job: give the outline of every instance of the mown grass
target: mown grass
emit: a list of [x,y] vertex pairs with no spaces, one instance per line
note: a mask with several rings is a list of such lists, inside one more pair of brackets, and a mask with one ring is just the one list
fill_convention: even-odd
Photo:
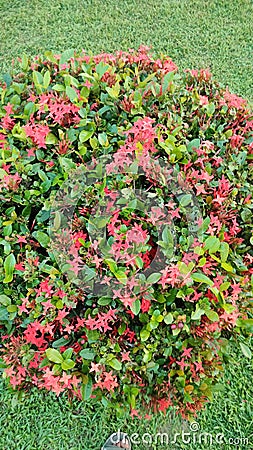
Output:
[[2,0],[0,5],[1,19],[0,44],[0,71],[8,71],[11,66],[11,61],[23,52],[33,55],[48,49],[60,52],[68,48],[84,49],[96,52],[135,48],[142,44],[152,45],[155,53],[163,52],[171,56],[181,69],[187,68],[209,67],[217,79],[241,95],[253,99],[252,75],[253,71],[253,35],[252,31],[253,5],[252,0],[148,0],[106,0],[56,0],[52,2],[48,0]]
[[[235,343],[230,356],[232,359],[226,366],[223,383],[223,391],[215,396],[213,403],[207,405],[206,409],[200,413],[195,421],[198,432],[191,431],[190,425],[171,412],[165,417],[161,414],[153,417],[150,421],[133,419],[124,414],[118,419],[113,410],[107,410],[101,405],[93,406],[89,404],[75,400],[70,404],[64,394],[58,398],[52,393],[44,392],[33,389],[19,403],[13,402],[13,396],[4,389],[4,385],[0,382],[0,404],[1,408],[0,423],[0,450],[99,450],[107,437],[114,431],[120,430],[132,435],[137,432],[140,445],[133,445],[133,450],[163,450],[169,448],[184,450],[206,450],[210,448],[232,449],[243,450],[253,448],[253,363],[244,357]],[[157,433],[168,433],[168,445],[166,445],[166,435],[161,442],[161,437]],[[175,438],[175,433],[179,433],[174,444],[172,442]],[[206,441],[203,433],[209,433],[212,437],[206,435]],[[183,430],[190,435],[182,436]],[[228,440],[233,439],[233,444]],[[149,433],[150,437],[144,434]]]
[[[52,2],[48,0],[2,0],[0,7],[1,19],[0,42],[0,72],[10,72],[13,60],[23,53],[34,55],[50,49],[58,53],[68,48],[84,49],[93,52],[112,51],[119,49],[137,48],[141,44],[151,45],[155,54],[166,53],[177,63],[180,69],[207,67],[213,72],[215,78],[235,92],[253,101],[253,85],[252,81],[253,65],[253,36],[252,32],[253,4],[251,0],[152,0],[106,0],[64,0]],[[172,415],[153,417],[149,423],[124,416],[117,418],[113,412],[99,405],[95,407],[75,401],[70,406],[65,395],[57,399],[54,394],[32,390],[21,403],[14,404],[12,395],[5,390],[4,385],[0,382],[0,404],[1,408],[0,423],[0,450],[88,450],[99,449],[108,435],[119,428],[131,434],[138,433],[141,441],[145,432],[155,436],[158,431],[168,432],[172,437],[177,430],[182,437],[182,429],[189,431],[189,425],[183,423]],[[135,450],[174,448],[193,450],[214,448],[239,449],[253,448],[252,437],[253,388],[252,383],[253,369],[252,362],[246,359],[235,345],[232,362],[227,363],[223,383],[224,389],[197,419],[200,432],[212,433],[213,442],[193,444],[193,433],[191,433],[191,443],[185,445],[178,436],[178,443],[168,445],[141,443]],[[219,433],[224,434],[226,444],[215,443],[215,435]],[[229,438],[249,439],[236,445],[228,442]]]

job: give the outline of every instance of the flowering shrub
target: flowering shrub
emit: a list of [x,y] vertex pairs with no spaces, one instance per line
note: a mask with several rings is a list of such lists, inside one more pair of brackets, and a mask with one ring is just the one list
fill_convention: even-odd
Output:
[[33,385],[60,393],[67,390],[69,394],[118,407],[129,405],[133,415],[139,415],[138,409],[144,405],[163,412],[173,404],[185,417],[200,408],[218,387],[223,358],[230,335],[253,332],[252,305],[253,265],[252,228],[253,115],[245,100],[220,87],[207,70],[178,72],[176,65],[169,58],[154,59],[144,46],[137,51],[90,56],[69,50],[58,56],[49,52],[31,62],[24,56],[20,62],[22,72],[13,78],[5,74],[0,85],[0,193],[1,200],[0,293],[1,370],[9,388],[26,389]]

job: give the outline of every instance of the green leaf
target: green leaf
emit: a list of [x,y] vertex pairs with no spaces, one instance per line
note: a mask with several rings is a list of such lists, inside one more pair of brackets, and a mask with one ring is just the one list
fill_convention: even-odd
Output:
[[29,62],[28,58],[26,54],[23,54],[22,57],[21,63],[21,67],[23,71],[27,71]]
[[127,281],[127,276],[124,271],[125,270],[119,270],[114,272],[115,277],[124,285],[126,285]]
[[17,305],[9,305],[8,307],[7,305],[7,310],[9,313],[13,313],[17,311]]
[[157,293],[156,296],[156,301],[159,303],[165,303],[166,301],[166,299],[164,295],[160,293]]
[[203,273],[199,273],[197,272],[190,275],[194,282],[195,281],[200,283],[204,283],[210,285],[208,286],[213,286],[213,281],[205,275]]
[[96,222],[96,227],[99,229],[101,229],[105,227],[109,221],[110,217],[105,217],[101,216]]
[[70,342],[70,339],[66,339],[63,337],[60,338],[52,343],[52,347],[55,348],[59,348],[66,345]]
[[33,76],[32,74],[33,80],[33,81],[36,87],[44,86],[43,85],[43,77],[41,73],[37,71],[33,71]]
[[0,180],[2,180],[6,175],[7,177],[7,173],[4,169],[0,168]]
[[0,321],[5,321],[6,319],[6,322],[9,318],[9,315],[7,310],[6,307],[2,306],[0,308]]
[[52,348],[48,348],[45,353],[48,359],[48,360],[52,362],[61,364],[64,360],[62,356],[58,350]]
[[149,284],[153,284],[157,283],[160,278],[161,278],[161,274],[159,273],[153,273],[148,277],[147,282]]
[[87,360],[94,360],[94,359],[96,355],[96,354],[93,350],[89,349],[83,349],[79,354],[81,357]]
[[90,330],[86,329],[85,333],[86,333],[88,339],[88,343],[91,344],[97,342],[99,340],[100,334],[98,331],[99,330]]
[[83,266],[85,267],[83,267],[85,275],[83,281],[87,282],[92,280],[92,279],[96,277],[96,271],[95,269],[90,267],[86,265]]
[[103,306],[108,305],[111,303],[112,299],[108,297],[104,296],[105,297],[101,297],[98,301],[98,304]]
[[109,96],[113,98],[113,99],[117,99],[119,95],[120,91],[120,85],[118,81],[115,85],[110,88],[111,87],[106,87],[106,91],[108,92]]
[[140,305],[141,307],[140,300],[138,299],[136,299],[131,306],[131,311],[132,311],[134,315],[138,315],[140,311]]
[[162,233],[162,241],[159,241],[159,246],[160,244],[160,242],[164,242],[165,244],[169,244],[173,245],[174,241],[174,237],[173,234],[170,229],[166,226],[165,226]]
[[63,157],[59,157],[59,160],[60,164],[64,171],[68,172],[69,170],[77,168],[76,167],[76,165],[71,159]]
[[103,396],[101,402],[104,407],[106,408],[107,407],[109,403],[107,399],[104,397]]
[[173,80],[174,76],[174,72],[172,71],[170,72],[169,72],[163,77],[162,84],[162,94],[164,94],[168,89],[169,85]]
[[219,239],[214,236],[209,236],[206,240],[204,244],[205,249],[208,250],[209,250],[210,253],[214,253],[218,251],[220,247],[220,243]]
[[230,264],[223,262],[221,265],[222,268],[228,272],[233,272],[234,270],[232,266]]
[[88,382],[82,386],[81,390],[82,394],[82,398],[85,402],[86,401],[90,398],[92,391],[92,386],[93,386],[91,377],[89,377],[88,380]]
[[75,366],[75,362],[73,360],[69,359],[65,359],[62,363],[61,366],[63,370],[67,370],[71,369]]
[[91,138],[94,133],[94,132],[93,128],[92,130],[83,130],[80,132],[79,139],[81,143],[85,142]]
[[180,197],[179,201],[180,205],[184,207],[190,204],[192,200],[192,194],[187,194],[183,195],[182,197]]
[[61,84],[54,84],[56,85],[52,86],[52,89],[58,91],[58,92],[65,91],[65,86],[64,86]]
[[245,344],[241,342],[240,341],[240,345],[243,355],[244,353],[244,356],[250,359],[251,359],[252,355],[252,353],[249,347]]
[[67,86],[66,89],[66,94],[72,103],[76,102],[78,99],[77,93],[76,93],[75,89],[69,86]]
[[41,231],[37,231],[33,233],[32,232],[32,237],[33,235],[38,242],[39,242],[42,247],[46,248],[48,245],[50,241],[50,240],[49,236],[45,233]]
[[206,109],[207,113],[208,116],[212,116],[215,111],[215,104],[213,103],[209,103],[203,107]]
[[5,277],[3,281],[3,283],[10,283],[13,279],[13,274],[16,262],[15,256],[12,253],[6,257],[4,263],[4,267]]
[[2,76],[3,80],[6,84],[8,88],[9,88],[13,81],[13,80],[10,74],[8,73],[4,73]]
[[199,234],[206,232],[209,227],[210,223],[210,217],[206,217],[203,221],[201,225],[199,226],[198,231]]
[[217,287],[213,286],[210,286],[210,290],[218,299],[223,301],[224,300],[224,296],[223,296],[222,292],[219,291]]
[[229,244],[226,242],[221,242],[220,247],[221,260],[222,262],[226,262],[228,257],[229,251]]
[[219,316],[215,311],[211,310],[205,310],[205,314],[208,318],[210,320],[213,322],[218,322],[219,320]]
[[98,140],[101,146],[104,147],[108,147],[109,143],[107,135],[104,131],[103,133],[99,133],[98,136]]
[[38,174],[40,178],[43,182],[48,181],[48,178],[44,171],[40,170],[38,170]]
[[61,223],[61,213],[58,211],[55,212],[54,223],[54,228],[53,226],[54,231],[55,231],[59,230]]
[[[190,153],[194,148],[197,149],[200,147],[200,139],[194,139],[188,143],[187,148]],[[209,218],[209,222],[210,224],[210,220]]]
[[235,310],[235,306],[234,306],[231,304],[223,304],[222,307],[225,311],[225,312],[229,314],[233,312]]
[[7,367],[7,365],[1,357],[0,360],[0,370]]
[[95,68],[96,73],[98,74],[101,79],[102,77],[105,73],[110,67],[107,63],[106,65],[103,61],[100,61],[99,64],[96,65]]
[[47,70],[44,75],[43,78],[43,86],[46,90],[47,89],[49,85],[51,80],[50,72],[51,71]]
[[144,264],[142,259],[141,259],[138,255],[135,259],[136,266],[140,269],[144,268],[143,267],[143,263]]
[[198,265],[198,267],[202,267],[205,266],[206,262],[206,258],[204,257],[203,257],[199,260]]
[[58,141],[57,137],[52,133],[50,132],[46,137],[45,141],[47,145],[53,145],[57,143]]
[[247,208],[245,208],[241,213],[241,215],[243,222],[248,223],[252,223],[252,212]]
[[168,313],[164,318],[164,322],[168,325],[173,323],[174,319],[172,313]]
[[73,348],[67,348],[62,355],[64,359],[70,359],[73,353]]
[[150,336],[150,332],[146,329],[142,329],[140,333],[140,337],[142,342],[146,341],[149,337]]
[[0,297],[0,304],[4,305],[5,306],[9,306],[11,303],[11,299],[7,296],[3,294],[1,294]]
[[122,368],[122,363],[118,360],[116,358],[112,358],[112,359],[108,361],[108,363],[113,369],[117,370],[121,370]]
[[253,333],[253,319],[238,319],[237,321],[237,325],[241,327],[242,328],[246,329],[247,332]]
[[206,313],[205,312],[204,310],[199,308],[200,309],[196,309],[196,311],[192,312],[191,317],[192,320],[199,320],[202,315]]
[[114,275],[115,271],[117,271],[117,265],[114,260],[110,259],[105,259],[105,262],[108,266],[110,270]]
[[68,49],[62,53],[60,58],[59,65],[62,65],[68,62],[70,58],[72,58],[74,55],[74,49]]
[[221,292],[222,292],[228,289],[231,285],[231,283],[229,282],[225,282],[221,284],[219,289],[220,291]]

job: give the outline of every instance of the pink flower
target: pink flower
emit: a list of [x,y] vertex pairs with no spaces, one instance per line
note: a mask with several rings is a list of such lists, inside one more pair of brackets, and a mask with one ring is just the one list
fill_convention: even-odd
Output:
[[101,372],[102,369],[103,371],[103,366],[100,364],[98,364],[91,362],[91,367],[89,371],[89,372],[93,372],[97,373]]
[[24,262],[19,263],[15,264],[15,269],[19,271],[25,271]]
[[31,138],[34,143],[40,148],[46,148],[46,144],[45,139],[49,133],[50,132],[50,128],[46,125],[40,124],[41,123],[35,124],[33,119],[31,119],[30,123],[29,123],[23,127],[27,136]]
[[54,304],[53,306],[50,300],[45,301],[47,302],[41,302],[41,303],[44,307],[44,313],[46,313],[48,309],[55,308]]
[[205,96],[200,95],[199,97],[200,105],[203,106],[208,104],[209,102],[208,98],[209,97]]
[[94,84],[90,83],[87,79],[84,84],[84,86],[88,88],[88,89],[92,87],[93,85]]
[[246,100],[241,97],[240,97],[235,94],[231,94],[227,88],[224,94],[224,98],[229,108],[244,109],[247,103]]
[[16,171],[15,175],[8,174],[4,175],[3,179],[1,180],[0,181],[0,190],[1,192],[1,188],[6,188],[6,189],[14,191],[18,189],[19,185],[22,180],[22,179]]
[[187,358],[191,358],[191,351],[194,349],[192,348],[185,348],[181,356],[182,358],[187,357]]
[[126,238],[126,242],[128,243],[145,244],[149,236],[147,231],[145,230],[143,230],[142,226],[135,223],[131,230],[127,231]]
[[122,362],[127,361],[131,361],[130,356],[129,358],[129,353],[131,352],[122,352],[121,356],[122,358]]
[[105,389],[113,392],[115,388],[119,386],[119,384],[117,381],[117,376],[115,375],[113,375],[112,371],[108,372],[103,372],[100,376],[98,381],[94,386],[94,387],[98,387],[103,390]]
[[170,59],[163,61],[163,66],[162,73],[165,74],[169,72],[175,71],[179,69],[178,68],[176,64]]

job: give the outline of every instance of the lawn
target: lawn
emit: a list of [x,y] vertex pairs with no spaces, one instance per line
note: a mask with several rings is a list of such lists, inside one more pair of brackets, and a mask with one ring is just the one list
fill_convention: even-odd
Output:
[[[206,410],[201,412],[193,425],[198,428],[199,433],[190,432],[189,425],[171,413],[164,417],[161,412],[158,417],[154,417],[149,421],[130,418],[124,414],[118,419],[111,410],[106,410],[100,405],[95,407],[90,404],[74,401],[70,406],[66,396],[55,397],[53,393],[34,391],[26,395],[23,401],[17,402],[13,400],[11,394],[6,392],[0,384],[0,400],[1,408],[0,425],[1,429],[0,442],[0,450],[100,450],[102,444],[111,432],[119,429],[132,435],[137,432],[140,445],[134,445],[134,450],[162,450],[166,448],[185,450],[206,450],[210,448],[219,448],[227,450],[234,448],[240,450],[253,449],[253,389],[252,385],[253,365],[251,361],[245,359],[235,344],[231,362],[227,364],[223,382],[223,392],[216,395],[213,403],[207,405]],[[166,433],[163,443],[168,439],[169,446],[162,443],[158,433]],[[212,437],[205,442],[204,433],[209,433]],[[183,430],[191,435],[181,435]],[[221,440],[217,446],[216,437]],[[172,447],[173,438],[177,443]],[[197,438],[194,445],[194,434]],[[153,445],[149,445],[151,438]],[[225,436],[220,438],[220,434]]]
[[0,8],[1,15],[0,50],[0,71],[10,70],[12,60],[23,52],[32,55],[47,49],[59,52],[71,47],[99,52],[120,49],[136,48],[142,43],[152,46],[155,52],[164,52],[171,56],[181,69],[187,68],[209,67],[216,78],[236,92],[253,100],[252,78],[253,64],[252,60],[253,44],[252,24],[253,14],[253,4],[251,0],[211,0],[207,1],[201,0],[138,0],[108,0],[104,3],[100,0],[57,0],[53,2],[46,0],[2,0]]
[[[252,32],[253,4],[251,0],[211,0],[207,2],[203,0],[144,1],[124,0],[103,2],[99,0],[66,0],[51,2],[47,0],[2,0],[0,5],[1,19],[0,44],[0,72],[9,72],[12,68],[12,60],[24,52],[33,55],[51,49],[58,53],[70,47],[94,52],[109,51],[120,49],[136,48],[141,44],[151,45],[155,53],[167,53],[177,64],[180,70],[187,68],[209,67],[216,78],[233,91],[253,101],[252,74],[253,36]],[[175,432],[179,432],[178,445],[152,444],[142,443],[138,446],[134,446],[134,450],[173,448],[185,449],[234,448],[240,449],[253,448],[253,389],[252,385],[253,361],[243,356],[239,346],[235,344],[231,363],[227,362],[223,383],[223,389],[198,417],[197,422],[201,433],[207,432],[213,435],[213,443],[194,444],[192,432],[190,444],[182,443],[182,429],[189,430],[189,426],[172,415],[154,417],[148,422],[123,416],[118,419],[113,411],[75,401],[71,405],[65,396],[55,397],[52,393],[33,391],[21,401],[16,402],[0,383],[1,425],[0,450],[85,450],[99,449],[103,441],[111,432],[120,428],[130,434],[139,433],[141,441],[144,433],[155,435],[160,430],[173,436]],[[214,437],[219,433],[224,434],[226,444],[217,444]],[[229,438],[238,440],[229,444]]]

